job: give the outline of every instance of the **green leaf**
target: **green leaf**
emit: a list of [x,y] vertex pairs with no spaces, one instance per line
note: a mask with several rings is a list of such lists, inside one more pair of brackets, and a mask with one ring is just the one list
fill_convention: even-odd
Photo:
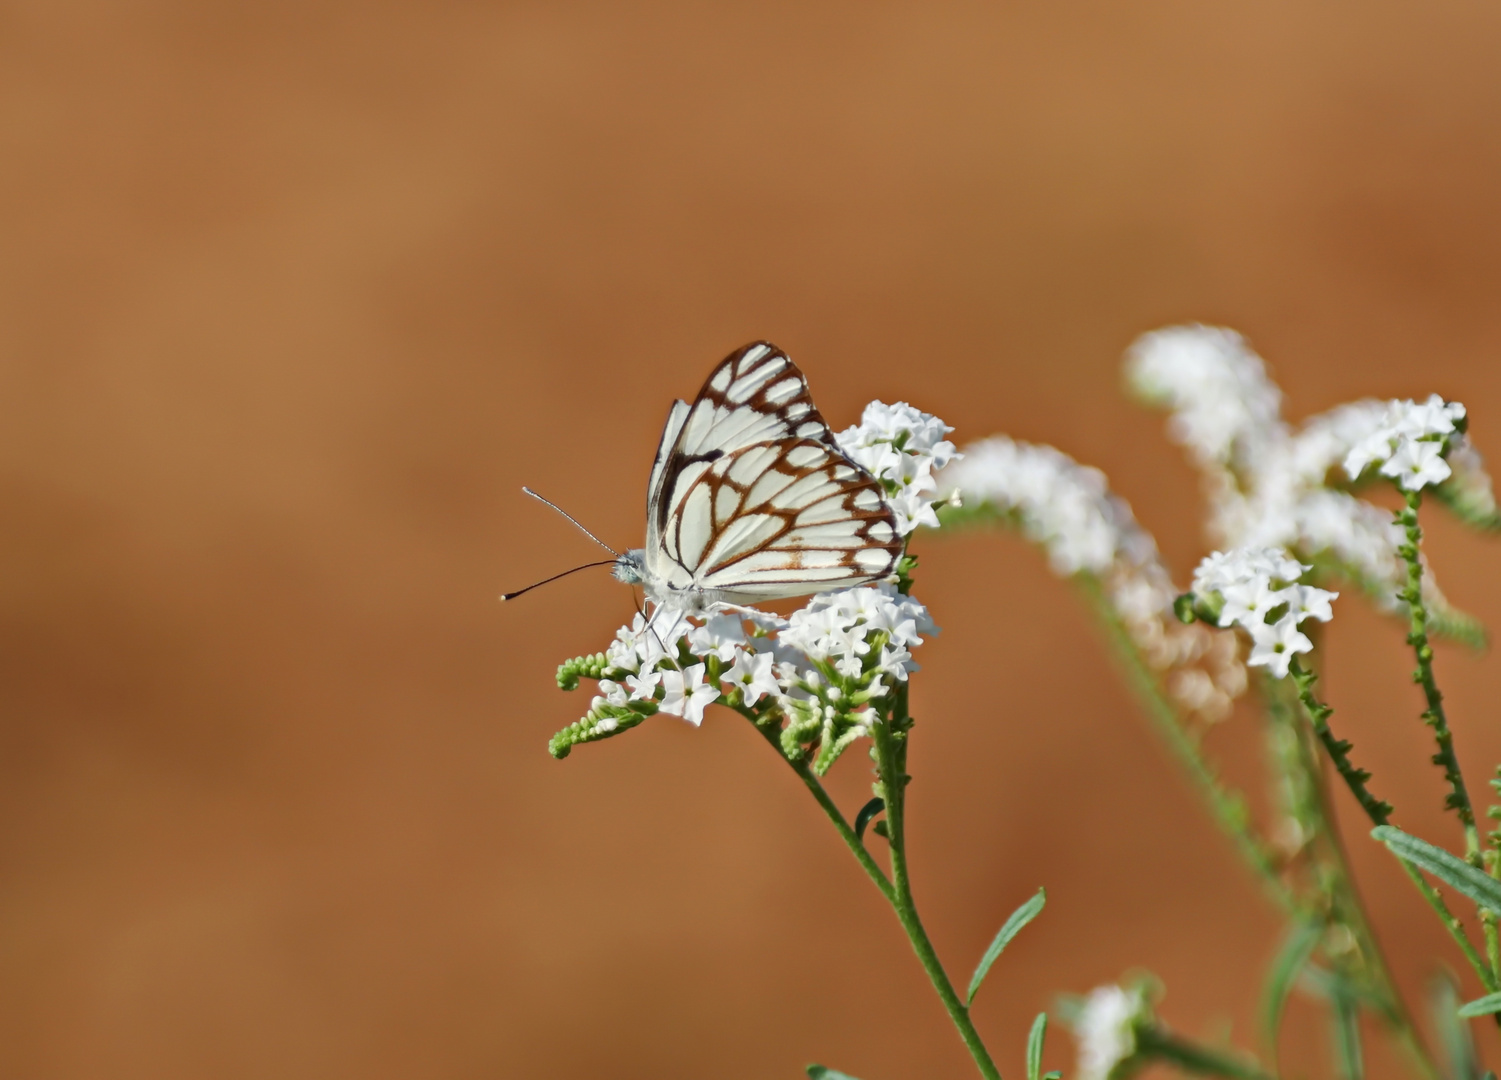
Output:
[[1334,1028],[1333,1038],[1339,1075],[1346,1080],[1361,1080],[1365,1074],[1359,1025],[1359,1007],[1355,996],[1345,992],[1340,987],[1331,997],[1331,1018]]
[[1497,992],[1464,1004],[1457,1009],[1457,1013],[1460,1017],[1471,1018],[1494,1013],[1501,1012],[1501,992]]
[[1036,1017],[1030,1032],[1027,1045],[1027,1074],[1028,1080],[1040,1080],[1041,1062],[1047,1025],[1047,1012],[1042,1012]]
[[1037,893],[1013,912],[1003,925],[979,962],[970,982],[966,1002],[972,1003],[976,993],[997,958],[1018,932],[1041,912],[1045,904],[1045,889],[1039,889]]
[[1435,1034],[1435,1043],[1442,1050],[1447,1080],[1474,1080],[1482,1074],[1470,1026],[1463,1021],[1457,981],[1451,973],[1444,971],[1431,983],[1427,1003]]
[[1372,836],[1382,842],[1399,858],[1428,872],[1477,904],[1497,914],[1501,914],[1501,884],[1482,871],[1449,852],[1391,826],[1379,826],[1372,831]]
[[810,1080],[857,1080],[853,1076],[817,1064],[811,1064],[806,1067],[806,1072]]
[[858,813],[854,824],[854,831],[857,837],[863,839],[863,833],[873,818],[884,810],[885,806],[884,800],[879,797],[875,797],[862,807]]
[[1300,972],[1308,961],[1322,934],[1322,925],[1313,921],[1303,921],[1294,926],[1273,962],[1265,983],[1260,1014],[1263,1036],[1269,1052],[1274,1060],[1282,1013],[1288,996]]

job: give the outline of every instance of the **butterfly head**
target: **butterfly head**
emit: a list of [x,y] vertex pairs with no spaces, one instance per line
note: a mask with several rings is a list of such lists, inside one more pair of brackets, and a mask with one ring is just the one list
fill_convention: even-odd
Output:
[[612,566],[612,575],[618,580],[627,584],[636,585],[642,584],[645,580],[645,549],[632,549],[617,557]]

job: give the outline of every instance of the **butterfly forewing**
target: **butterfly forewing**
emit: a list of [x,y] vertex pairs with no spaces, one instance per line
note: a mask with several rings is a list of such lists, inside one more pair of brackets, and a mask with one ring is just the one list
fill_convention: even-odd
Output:
[[812,402],[804,377],[786,355],[767,343],[756,343],[731,355],[713,371],[693,405],[675,403],[658,452],[649,497],[647,568],[665,592],[706,592],[734,602],[795,596],[856,584],[891,574],[903,547],[878,481],[845,457]]

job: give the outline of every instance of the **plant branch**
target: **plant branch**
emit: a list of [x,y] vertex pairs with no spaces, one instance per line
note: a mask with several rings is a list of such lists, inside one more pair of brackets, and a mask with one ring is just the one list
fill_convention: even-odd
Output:
[[895,892],[892,884],[846,819],[811,768],[806,760],[792,761],[783,752],[775,725],[758,723],[756,714],[747,708],[739,707],[735,710],[747,717],[755,728],[770,744],[782,760],[787,762],[815,799],[857,861],[888,902],[895,903]]
[[1407,640],[1413,649],[1418,665],[1413,677],[1422,687],[1427,705],[1422,718],[1433,731],[1438,749],[1432,760],[1441,767],[1451,790],[1445,801],[1446,808],[1455,810],[1464,828],[1467,861],[1481,868],[1481,848],[1474,810],[1454,748],[1452,734],[1448,726],[1441,693],[1437,687],[1432,664],[1433,654],[1427,631],[1429,615],[1422,593],[1423,570],[1420,551],[1422,531],[1417,517],[1422,497],[1421,491],[1405,492],[1407,505],[1395,515],[1405,532],[1407,542],[1398,548],[1407,569],[1407,585],[1398,596],[1408,604],[1410,629]]
[[888,715],[872,726],[874,749],[886,811],[886,824],[895,896],[892,905],[919,959],[982,1075],[988,1080],[1000,1080],[1000,1074],[971,1019],[968,1008],[953,987],[919,918],[912,895],[905,851],[905,787],[910,778],[905,774],[906,738],[910,722],[906,709],[907,687],[903,683],[894,692],[894,702]]

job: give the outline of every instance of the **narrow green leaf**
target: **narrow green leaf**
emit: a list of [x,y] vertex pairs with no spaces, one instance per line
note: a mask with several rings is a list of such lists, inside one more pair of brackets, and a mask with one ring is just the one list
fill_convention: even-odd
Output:
[[879,797],[875,797],[865,804],[858,813],[854,825],[854,831],[857,837],[863,839],[863,834],[866,828],[875,817],[884,810],[885,806],[884,800]]
[[1030,1032],[1027,1045],[1027,1074],[1028,1080],[1041,1080],[1041,1062],[1047,1025],[1047,1012],[1042,1012],[1036,1017]]
[[1474,1080],[1482,1074],[1470,1026],[1461,1017],[1461,1002],[1458,983],[1451,973],[1444,971],[1430,983],[1427,1005],[1435,1034],[1435,1042],[1441,1051],[1447,1080]]
[[1283,1010],[1291,989],[1320,939],[1323,927],[1315,921],[1303,921],[1294,926],[1277,955],[1265,981],[1260,1016],[1263,1035],[1269,1055],[1275,1060],[1278,1034]]
[[806,1072],[810,1080],[857,1080],[853,1076],[817,1064],[811,1064],[806,1067]]
[[1493,993],[1462,1005],[1457,1009],[1457,1013],[1460,1017],[1471,1018],[1494,1013],[1501,1012],[1501,993]]
[[1003,925],[979,962],[970,982],[967,995],[967,1004],[972,1003],[976,993],[996,959],[1019,931],[1039,914],[1045,905],[1045,889],[1039,889],[1037,893],[1013,912]]
[[1333,1037],[1338,1071],[1343,1080],[1362,1080],[1364,1073],[1363,1057],[1359,1024],[1359,1007],[1355,996],[1345,991],[1342,977],[1336,977],[1335,990],[1331,997],[1331,1020],[1334,1028]]
[[1501,884],[1482,871],[1449,852],[1391,826],[1379,826],[1372,831],[1372,836],[1382,842],[1398,857],[1428,872],[1477,904],[1501,915]]

